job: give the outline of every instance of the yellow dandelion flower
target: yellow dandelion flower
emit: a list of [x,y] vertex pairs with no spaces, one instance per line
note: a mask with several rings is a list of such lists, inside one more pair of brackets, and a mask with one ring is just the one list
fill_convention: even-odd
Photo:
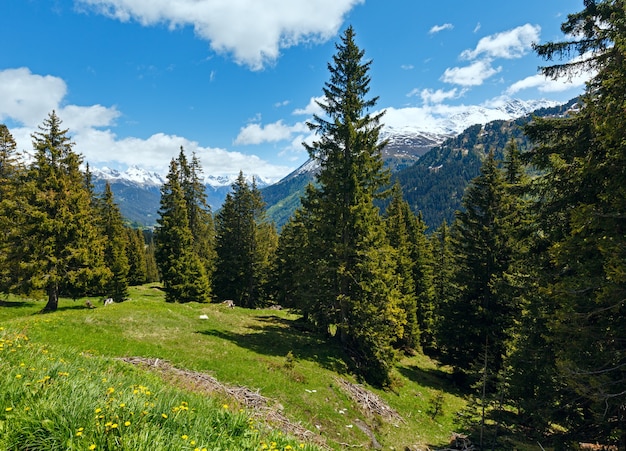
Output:
[[195,440],[191,440],[190,443],[190,445],[194,446],[196,443],[196,441]]
[[120,407],[122,408],[125,407],[125,403],[120,403],[119,406]]
[[15,378],[18,379],[22,378],[22,375],[20,374],[16,374]]
[[131,425],[131,422],[129,421],[127,421],[123,424],[127,427]]
[[96,408],[95,411],[95,413],[99,413],[103,410],[100,408]]
[[96,449],[96,445],[95,444],[91,444],[93,445],[90,445],[88,449],[90,450],[94,450]]
[[13,409],[12,407],[8,407],[4,410],[7,412],[9,412],[13,410]]
[[224,409],[228,409],[229,408],[228,404],[224,404],[223,407]]
[[168,415],[164,413],[162,413],[161,416],[165,419],[169,418],[168,417]]
[[184,440],[187,440],[188,439],[188,435],[185,434],[180,437]]
[[111,428],[114,429],[118,428],[118,425],[119,424],[115,423],[111,425]]
[[79,437],[83,435],[83,432],[81,431],[77,431],[76,434],[77,437]]

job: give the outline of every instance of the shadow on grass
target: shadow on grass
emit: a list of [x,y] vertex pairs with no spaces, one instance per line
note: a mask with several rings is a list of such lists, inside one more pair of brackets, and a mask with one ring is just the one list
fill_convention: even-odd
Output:
[[461,397],[464,393],[453,381],[452,375],[444,371],[437,369],[424,369],[417,366],[399,366],[398,371],[405,377],[421,386],[429,387],[433,389],[441,390]]
[[31,302],[20,301],[16,301],[0,300],[0,307],[7,307],[11,308],[11,307],[15,308],[28,307],[32,306]]
[[312,332],[303,330],[299,326],[300,322],[271,315],[264,315],[255,317],[261,324],[248,327],[248,332],[242,333],[216,329],[201,331],[199,333],[230,341],[238,346],[242,347],[263,355],[285,357],[290,351],[296,359],[314,361],[324,368],[342,374],[347,372],[346,366],[342,358],[342,353],[339,346]]

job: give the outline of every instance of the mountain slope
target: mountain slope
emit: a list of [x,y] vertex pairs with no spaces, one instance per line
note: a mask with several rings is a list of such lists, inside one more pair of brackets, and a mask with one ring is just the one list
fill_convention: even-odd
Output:
[[443,144],[432,149],[414,165],[394,174],[392,178],[400,183],[405,198],[415,212],[420,211],[426,224],[432,229],[437,228],[444,220],[452,222],[455,212],[461,208],[461,202],[465,189],[471,180],[479,175],[483,159],[492,150],[498,160],[504,158],[504,150],[508,142],[514,139],[521,151],[527,150],[530,144],[522,132],[522,126],[530,121],[533,116],[539,117],[564,115],[575,103],[574,99],[566,104],[551,108],[538,109],[531,114],[513,120],[505,121],[501,120],[489,122],[483,126],[475,125],[468,128],[456,137],[446,140]]
[[[466,186],[473,177],[478,176],[483,157],[491,149],[500,157],[509,139],[515,138],[522,150],[528,145],[519,126],[530,120],[531,114],[541,116],[562,114],[570,108],[574,100],[560,106],[552,102],[541,101],[527,102],[515,100],[496,108],[469,107],[462,112],[431,123],[427,123],[401,129],[385,128],[380,136],[389,142],[383,152],[384,165],[392,171],[392,181],[398,179],[403,189],[404,195],[414,211],[421,211],[427,224],[432,227],[437,227],[443,219],[451,220],[458,209]],[[281,228],[300,204],[300,198],[307,184],[313,182],[317,166],[310,161],[277,183],[261,190],[268,208],[268,216]]]

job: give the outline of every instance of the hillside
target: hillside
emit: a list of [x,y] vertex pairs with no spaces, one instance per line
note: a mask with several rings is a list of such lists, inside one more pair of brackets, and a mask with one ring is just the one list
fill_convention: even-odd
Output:
[[[479,124],[471,125],[458,134],[441,141],[424,152],[423,142],[437,142],[417,139],[401,138],[390,141],[390,148],[384,151],[383,156],[386,166],[392,170],[392,183],[398,179],[403,190],[404,196],[414,211],[421,211],[426,224],[432,229],[438,227],[444,219],[450,222],[454,217],[454,212],[460,208],[463,194],[468,183],[479,174],[483,158],[492,149],[497,158],[502,158],[506,144],[513,138],[523,152],[529,145],[521,127],[535,116],[540,117],[562,115],[573,106],[577,100],[573,99],[564,105],[542,108],[511,120],[493,120],[483,125]],[[268,215],[280,227],[285,223],[298,206],[306,185],[314,180],[315,165],[309,162],[277,183],[264,188],[261,192],[268,207]],[[518,108],[511,113],[517,115]]]
[[510,121],[499,120],[490,122],[484,125],[473,125],[455,137],[447,139],[444,143],[430,150],[414,165],[393,174],[392,181],[399,181],[405,198],[415,212],[420,211],[426,224],[432,229],[437,228],[445,219],[449,224],[454,218],[454,213],[461,208],[461,201],[466,187],[473,178],[479,175],[483,159],[492,150],[498,160],[504,158],[504,149],[509,141],[514,140],[521,151],[527,150],[530,144],[522,132],[522,126],[535,117],[557,116],[565,114],[575,103],[576,98],[565,104],[557,107],[538,109],[532,113]]
[[[229,387],[245,387],[267,399],[275,418],[284,418],[301,429],[313,432],[306,442],[336,449],[349,447],[370,448],[377,442],[386,449],[422,449],[426,446],[443,447],[447,444],[450,433],[458,429],[453,420],[466,403],[451,386],[446,371],[421,355],[404,359],[396,366],[394,391],[386,392],[359,385],[347,374],[338,348],[324,339],[302,329],[298,317],[286,311],[231,309],[221,304],[168,304],[163,301],[163,293],[157,286],[133,287],[130,301],[105,307],[94,298],[95,309],[84,308],[85,299],[74,301],[63,299],[57,312],[45,315],[33,315],[43,307],[38,301],[11,299],[0,304],[0,343],[8,343],[8,334],[23,333],[34,348],[43,350],[56,360],[89,359],[75,362],[72,371],[64,369],[68,362],[57,364],[57,371],[67,372],[76,392],[82,392],[87,381],[78,378],[78,367],[105,366],[95,382],[99,387],[101,378],[118,379],[113,373],[131,371],[138,385],[146,378],[113,358],[140,357],[147,363],[159,359],[188,375],[195,375],[196,382],[177,377],[181,372],[156,372],[162,386],[154,387],[155,379],[150,379],[150,389],[156,392],[176,388],[194,392],[207,393],[197,381],[210,377]],[[350,396],[347,387],[367,389],[373,400],[374,394],[398,415],[386,419],[385,414],[369,413]],[[227,404],[229,411],[236,413],[240,407],[258,418],[259,410],[247,408],[234,398],[214,390],[207,396],[216,397],[216,405]],[[16,410],[24,409],[21,399],[2,389],[7,394],[0,398],[0,421],[6,421],[7,402]],[[19,368],[7,367],[8,360],[0,360],[0,370],[5,374],[25,374]],[[275,429],[284,429],[286,424],[268,421],[267,425]],[[175,399],[189,400],[190,396],[181,392]],[[193,431],[193,436],[201,440],[204,431]],[[10,351],[9,345],[0,346],[0,354]],[[35,361],[25,360],[25,367],[34,366]],[[0,429],[0,445],[7,430]],[[293,429],[285,428],[286,433],[293,436]],[[114,388],[121,393],[123,387]]]

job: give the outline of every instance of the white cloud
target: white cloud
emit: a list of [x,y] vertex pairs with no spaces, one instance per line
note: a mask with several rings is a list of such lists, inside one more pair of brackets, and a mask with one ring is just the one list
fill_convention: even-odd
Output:
[[306,42],[324,42],[336,35],[343,22],[344,16],[356,5],[364,2],[364,0],[207,0],[76,0],[84,5],[92,6],[101,13],[124,22],[134,20],[145,26],[165,23],[171,28],[193,26],[196,35],[209,42],[212,49],[220,54],[231,54],[236,62],[247,65],[256,70],[261,69],[267,64],[275,61],[280,56],[280,50]]
[[54,109],[58,109],[61,101],[67,93],[67,86],[62,79],[49,75],[43,76],[34,74],[27,68],[19,68],[15,69],[7,69],[0,71],[0,120],[11,119],[27,126],[34,127],[38,124]]
[[570,89],[583,87],[590,77],[589,74],[580,74],[570,79],[565,78],[555,80],[540,74],[527,77],[514,83],[506,90],[506,94],[511,95],[527,89],[536,89],[542,92],[562,92]]
[[463,86],[477,86],[482,85],[484,81],[502,70],[502,67],[494,68],[489,60],[478,60],[467,66],[450,68],[446,69],[441,78],[441,80],[447,83],[456,84]]
[[460,91],[456,88],[446,91],[439,89],[438,90],[424,89],[419,92],[420,97],[425,104],[437,104],[449,99],[454,99],[458,98],[462,96],[464,92],[463,90]]
[[324,102],[325,98],[323,95],[318,97],[311,97],[311,98],[307,106],[303,108],[294,110],[292,114],[295,115],[305,115],[309,116],[318,115],[323,115],[324,113],[323,109],[317,103]]
[[525,25],[506,31],[482,38],[478,43],[475,49],[462,51],[461,58],[469,60],[473,60],[480,56],[484,56],[488,58],[499,58],[512,59],[519,58],[527,53],[531,48],[532,43],[539,41],[540,27],[536,25],[525,24]]
[[[52,110],[56,110],[64,128],[68,128],[70,137],[75,144],[74,149],[83,155],[85,160],[96,167],[115,163],[121,166],[137,165],[148,170],[166,174],[171,157],[176,156],[181,145],[190,152],[195,151],[203,164],[204,174],[217,176],[237,174],[240,170],[272,180],[278,180],[291,171],[290,167],[274,165],[254,155],[232,152],[225,149],[200,146],[197,142],[179,136],[156,133],[146,139],[131,137],[120,138],[114,133],[115,120],[121,115],[117,109],[100,105],[84,106],[62,104],[68,88],[63,80],[55,76],[33,74],[26,68],[0,70],[0,121],[11,121],[17,125],[9,129],[21,151],[32,152],[32,135]],[[293,125],[292,129],[295,133],[299,129]]]
[[449,30],[454,28],[454,26],[450,23],[445,23],[445,24],[433,26],[429,31],[429,34],[435,34],[445,30]]
[[242,128],[233,144],[240,145],[260,144],[267,142],[277,142],[291,139],[293,134],[302,132],[308,129],[303,122],[297,123],[294,125],[287,125],[281,120],[264,126],[257,123],[250,124]]
[[414,65],[410,64],[404,64],[400,66],[402,70],[412,70],[416,67]]
[[[527,77],[512,84],[506,91],[506,95],[511,95],[526,89],[536,89],[541,92],[562,92],[570,89],[584,87],[585,83],[595,76],[596,71],[589,69],[581,68],[568,76],[564,76],[556,79],[539,74]],[[589,52],[572,60],[568,63],[575,63],[583,61],[592,56]]]

